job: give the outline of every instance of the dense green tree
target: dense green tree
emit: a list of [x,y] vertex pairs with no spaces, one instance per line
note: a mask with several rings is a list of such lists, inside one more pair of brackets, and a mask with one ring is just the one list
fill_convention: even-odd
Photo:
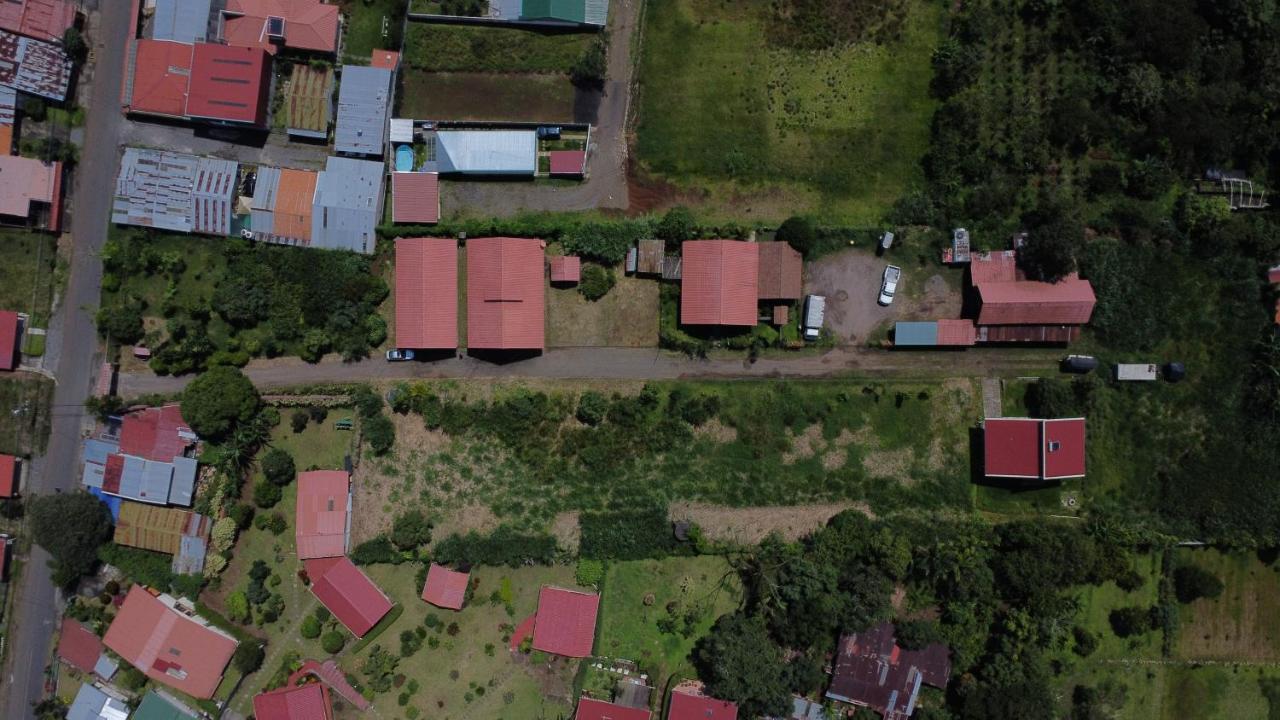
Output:
[[252,422],[257,415],[261,401],[257,391],[247,377],[236,368],[228,367],[215,367],[200,375],[189,384],[182,394],[181,407],[183,417],[197,434],[206,440],[215,442],[227,438],[240,424]]
[[376,455],[385,454],[393,445],[395,441],[395,427],[391,420],[384,415],[378,414],[365,420],[362,429],[364,437],[368,440],[370,447]]
[[684,206],[674,206],[667,211],[655,229],[655,235],[659,238],[676,245],[693,239],[697,236],[698,228],[695,220],[690,210]]
[[306,639],[314,639],[320,636],[322,629],[320,621],[314,615],[308,615],[302,621],[299,632],[302,637]]
[[1026,217],[1028,238],[1018,254],[1018,264],[1030,279],[1057,282],[1076,269],[1076,253],[1083,243],[1085,235],[1084,226],[1076,209],[1067,207],[1057,200],[1049,200]]
[[261,665],[265,656],[265,652],[262,644],[252,641],[242,641],[236,649],[232,659],[232,665],[240,672],[245,675],[255,672]]
[[1174,586],[1176,595],[1180,603],[1190,603],[1201,598],[1207,598],[1211,599],[1219,597],[1224,589],[1224,583],[1212,573],[1198,566],[1192,565],[1181,565],[1174,572]]
[[256,505],[261,508],[266,509],[272,508],[280,502],[283,496],[282,487],[264,478],[254,483],[253,490],[253,500]]
[[323,634],[321,638],[321,645],[323,650],[327,653],[332,655],[340,652],[345,645],[346,641],[346,637],[340,631],[332,630]]
[[789,705],[789,691],[781,650],[771,639],[761,618],[734,613],[720,618],[694,651],[700,678],[704,680],[711,695],[737,703],[741,714],[747,717],[766,715],[775,716],[783,714]]
[[27,502],[27,521],[33,541],[48,551],[52,559],[53,581],[58,586],[69,587],[95,567],[98,547],[109,539],[112,526],[111,514],[103,503],[94,496],[82,491],[42,496],[35,496]]
[[260,462],[261,470],[266,478],[277,485],[287,485],[294,480],[297,472],[293,458],[288,452],[280,448],[272,448],[265,453]]
[[608,400],[599,392],[589,390],[582,393],[579,398],[575,416],[579,421],[587,425],[594,426],[598,425],[605,420],[609,405]]
[[803,255],[808,257],[815,251],[817,242],[817,230],[809,219],[799,216],[792,216],[783,222],[776,232],[776,240],[786,242]]
[[587,300],[592,301],[598,300],[606,295],[614,286],[616,282],[616,278],[611,268],[603,267],[599,265],[589,263],[583,266],[579,291]]
[[1113,631],[1118,637],[1125,638],[1146,633],[1153,629],[1150,608],[1130,606],[1113,609],[1109,615],[1109,622]]
[[390,536],[392,543],[401,550],[410,550],[426,544],[430,542],[432,525],[421,511],[417,509],[412,509],[399,515],[394,519]]
[[136,343],[143,338],[143,304],[135,299],[116,301],[99,309],[95,319],[100,334],[113,341],[125,344]]

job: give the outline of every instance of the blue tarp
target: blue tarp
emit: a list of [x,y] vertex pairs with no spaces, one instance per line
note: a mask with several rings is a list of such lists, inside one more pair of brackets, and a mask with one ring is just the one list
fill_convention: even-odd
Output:
[[937,322],[897,322],[895,326],[894,346],[936,346],[938,342],[938,331]]
[[87,487],[86,489],[92,494],[98,497],[107,506],[111,513],[113,519],[113,523],[117,523],[119,519],[120,508],[122,502],[121,498],[103,493],[99,488]]

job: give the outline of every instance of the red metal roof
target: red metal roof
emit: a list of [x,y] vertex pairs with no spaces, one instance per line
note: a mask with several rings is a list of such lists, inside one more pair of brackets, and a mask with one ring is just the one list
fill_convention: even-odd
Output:
[[759,253],[758,296],[759,300],[799,300],[803,294],[803,261],[800,253],[785,242],[762,242],[756,244]]
[[311,582],[311,591],[349,631],[358,637],[365,636],[392,608],[392,602],[368,577],[347,558],[347,557],[311,559],[305,561],[305,567]]
[[468,346],[473,349],[510,350],[541,350],[545,348],[544,305],[543,242],[536,239],[499,237],[467,240],[467,300]]
[[304,559],[341,556],[345,554],[349,496],[349,475],[344,471],[310,471],[298,474],[298,482],[296,509],[296,542],[298,559]]
[[267,34],[267,18],[272,17],[284,18],[284,46],[291,48],[331,53],[336,52],[339,21],[339,8],[335,5],[325,4],[318,0],[228,0],[224,13],[223,40],[231,45],[263,48],[274,55],[278,47]]
[[757,322],[757,304],[759,261],[758,250],[754,244],[731,240],[700,240],[685,242],[682,246],[683,264],[681,294],[681,323],[688,325],[754,326]]
[[7,0],[0,3],[0,28],[5,30],[45,41],[61,42],[64,32],[75,23],[76,5],[68,0]]
[[925,684],[944,690],[949,680],[951,667],[948,648],[936,642],[918,650],[906,650],[897,645],[893,623],[883,622],[862,632],[843,636],[839,640],[831,681],[825,697],[838,701],[864,705],[879,713],[887,720],[906,720],[920,685]]
[[309,682],[300,686],[292,687],[283,687],[256,695],[253,699],[254,720],[329,720],[332,716],[328,693],[324,686],[317,682]]
[[439,185],[439,173],[405,172],[393,172],[392,177],[392,214],[394,223],[424,223],[433,224],[438,222],[440,214]]
[[450,238],[401,238],[396,240],[395,295],[395,340],[397,348],[418,349],[455,349],[458,345],[458,258],[456,241]]
[[581,150],[557,150],[549,152],[551,175],[574,175],[579,176],[584,174],[586,152]]
[[136,53],[132,91],[127,107],[128,111],[179,117],[185,117],[187,112],[187,100],[194,50],[191,44],[162,40],[140,39],[135,41]]
[[399,52],[381,49],[376,49],[372,52],[371,59],[371,67],[392,70],[393,72],[399,70],[400,58]]
[[942,319],[937,321],[937,346],[973,346],[976,341],[976,329],[973,322],[967,319]]
[[469,579],[469,573],[458,572],[437,564],[431,563],[422,594],[422,599],[429,603],[446,609],[461,610],[463,606]]
[[1096,300],[1090,283],[1073,274],[1056,283],[1028,281],[987,283],[978,287],[982,305],[977,323],[981,325],[1025,325],[1044,324],[1082,325],[1089,322]]
[[19,319],[18,314],[13,311],[0,311],[0,370],[10,371],[19,365],[18,354],[20,346],[18,341]]
[[576,256],[558,256],[550,258],[550,282],[558,282],[575,283],[581,281],[581,259]]
[[591,654],[600,595],[553,587],[543,587],[540,592],[538,608],[536,613],[532,647],[537,650],[569,657],[585,657]]
[[1016,264],[1016,252],[1012,250],[1008,250],[973,255],[970,264],[970,273],[971,283],[975,286],[990,282],[1013,282],[1024,279]]
[[713,698],[694,692],[677,689],[672,692],[667,720],[736,720],[738,712],[737,707],[734,703]]
[[79,622],[71,618],[63,618],[56,653],[59,659],[86,674],[92,673],[97,662],[103,651],[103,644],[97,635]]
[[207,118],[265,127],[267,107],[269,101],[271,64],[268,53],[260,48],[236,47],[210,43],[195,44],[186,113],[193,118]]
[[19,465],[15,456],[4,454],[0,454],[0,498],[11,498],[16,496],[18,488],[19,476]]
[[1027,418],[992,418],[984,422],[984,452],[985,474],[990,477],[1003,477],[1033,479],[1061,479],[1084,476],[1086,451],[1085,442],[1085,420],[1081,418],[1046,420]]
[[104,637],[104,644],[152,679],[199,699],[211,699],[238,644],[235,640],[171,608],[140,585],[133,585]]
[[583,697],[579,701],[574,720],[649,720],[652,714],[646,709],[629,708],[600,700]]
[[170,462],[176,457],[184,455],[185,451],[194,441],[194,434],[181,416],[180,405],[173,404],[155,408],[148,408],[124,415],[120,433],[120,454],[131,455],[155,461]]

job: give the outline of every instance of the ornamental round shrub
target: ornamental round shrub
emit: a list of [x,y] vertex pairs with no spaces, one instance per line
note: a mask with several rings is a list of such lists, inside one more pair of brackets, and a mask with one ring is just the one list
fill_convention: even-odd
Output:
[[322,649],[327,653],[332,654],[336,654],[342,650],[345,645],[346,639],[341,632],[335,630],[325,633],[321,639]]
[[322,628],[319,620],[313,615],[308,615],[303,621],[300,627],[300,633],[304,639],[313,639],[319,637]]
[[595,301],[605,296],[614,286],[616,279],[612,270],[598,265],[586,264],[582,269],[579,291],[587,300]]

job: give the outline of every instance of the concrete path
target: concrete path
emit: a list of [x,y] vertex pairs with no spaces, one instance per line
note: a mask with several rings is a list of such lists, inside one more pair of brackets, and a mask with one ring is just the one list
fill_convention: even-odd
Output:
[[1002,395],[1003,381],[998,378],[982,378],[982,390],[984,414],[984,418],[999,418],[1003,416],[1002,411]]

